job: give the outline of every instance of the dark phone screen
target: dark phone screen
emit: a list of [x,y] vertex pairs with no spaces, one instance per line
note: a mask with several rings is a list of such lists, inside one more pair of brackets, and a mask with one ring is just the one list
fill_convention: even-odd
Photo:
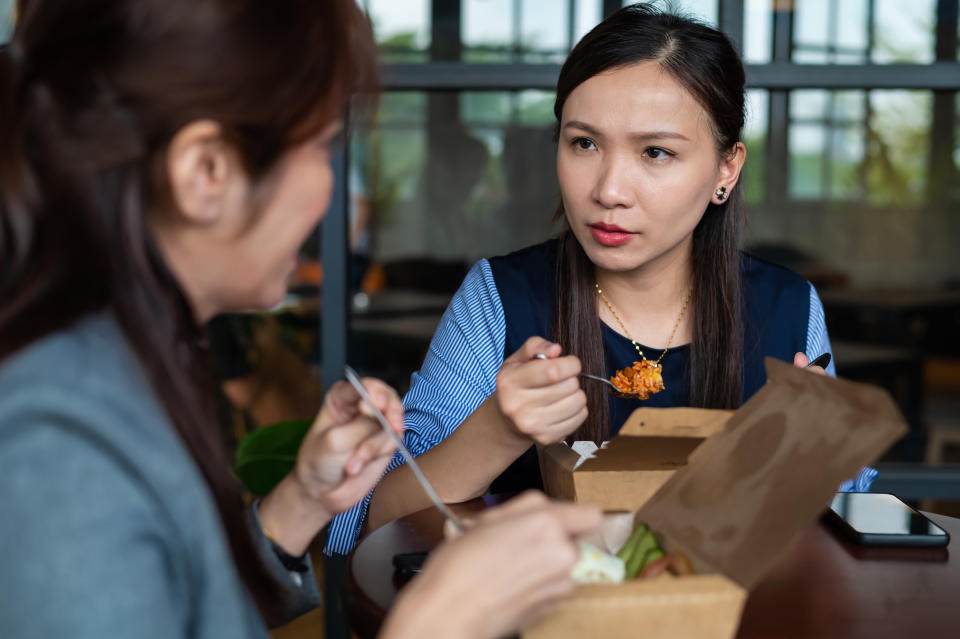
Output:
[[854,529],[866,534],[909,535],[923,535],[946,536],[946,532],[931,522],[921,514],[890,494],[866,493],[837,493],[832,502],[830,508]]

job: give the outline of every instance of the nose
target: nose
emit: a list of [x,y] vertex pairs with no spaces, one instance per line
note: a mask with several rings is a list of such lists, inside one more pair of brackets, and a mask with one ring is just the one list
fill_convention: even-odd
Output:
[[595,201],[605,208],[610,209],[621,207],[628,208],[634,204],[633,188],[627,159],[614,156],[605,158],[593,190],[592,196]]

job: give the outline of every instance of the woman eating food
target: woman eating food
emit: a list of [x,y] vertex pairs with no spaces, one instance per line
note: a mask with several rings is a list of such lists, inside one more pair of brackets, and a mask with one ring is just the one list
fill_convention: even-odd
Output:
[[[642,5],[626,6],[603,21],[576,45],[561,68],[556,90],[556,164],[561,198],[555,215],[565,223],[560,237],[504,256],[480,260],[467,275],[440,322],[424,362],[405,398],[406,442],[446,501],[462,501],[490,491],[509,492],[542,485],[534,446],[569,440],[605,441],[614,435],[637,406],[736,409],[765,383],[764,357],[773,357],[802,367],[815,357],[831,351],[821,303],[814,287],[797,275],[741,252],[745,212],[741,173],[747,155],[742,136],[745,108],[745,78],[741,60],[728,39],[716,29]],[[368,501],[335,519],[328,543],[329,551],[347,552],[364,524],[371,529],[425,505],[408,470],[396,459]],[[581,373],[612,380],[620,392],[613,396],[605,384],[580,377]],[[874,471],[866,470],[858,479],[859,488],[868,485]]]
[[[217,392],[203,326],[218,313],[272,307],[283,298],[298,250],[327,211],[333,186],[330,159],[342,130],[340,116],[352,94],[375,89],[374,45],[368,23],[353,0],[96,0],[85,2],[22,0],[12,40],[0,49],[0,390],[0,501],[3,505],[0,637],[93,638],[267,637],[266,623],[280,623],[320,602],[306,549],[332,516],[359,501],[381,475],[396,448],[352,386],[334,383],[301,447],[295,469],[263,500],[245,507],[216,418]],[[474,529],[437,551],[401,597],[382,629],[384,637],[493,637],[510,634],[573,587],[570,571],[577,558],[575,537],[600,523],[595,508],[555,504],[533,493],[483,515]],[[366,390],[397,432],[404,428],[403,408],[395,392],[378,380],[365,379]]]

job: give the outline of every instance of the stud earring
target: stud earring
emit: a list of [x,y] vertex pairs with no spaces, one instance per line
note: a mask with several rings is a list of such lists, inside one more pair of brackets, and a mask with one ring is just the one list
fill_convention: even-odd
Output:
[[725,200],[727,196],[727,188],[722,186],[716,190],[715,195],[721,202]]

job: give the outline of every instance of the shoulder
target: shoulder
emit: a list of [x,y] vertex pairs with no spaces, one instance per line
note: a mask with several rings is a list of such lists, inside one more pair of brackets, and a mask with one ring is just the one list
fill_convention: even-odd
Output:
[[806,309],[809,305],[811,286],[805,279],[786,268],[765,261],[747,253],[741,253],[741,264],[742,284],[746,298],[754,304],[779,306],[783,304],[799,305]]
[[785,267],[768,262],[747,252],[741,252],[741,272],[745,280],[752,285],[762,284],[784,288],[793,288],[802,289],[805,295],[809,295],[809,283],[803,278]]
[[[180,440],[117,322],[108,314],[87,316],[72,326],[35,342],[0,364],[0,455],[19,458],[25,468],[33,461],[62,458],[88,463],[91,473],[112,477],[115,485],[123,476],[124,490],[138,491],[143,501],[164,512],[174,508],[174,501],[193,495],[192,504],[197,505],[196,499],[207,500],[201,475]],[[64,463],[34,477],[35,482],[46,483],[68,481],[69,464]],[[31,455],[13,456],[14,450],[29,450]]]
[[[179,636],[181,627],[201,606],[208,613],[204,598],[217,597],[227,604],[242,601],[242,593],[232,584],[227,547],[208,486],[162,407],[123,332],[110,315],[94,315],[34,343],[0,364],[0,463],[12,481],[0,482],[0,499],[6,516],[18,522],[14,532],[0,529],[0,543],[18,557],[18,585],[29,591],[28,599],[67,611],[52,620],[63,620],[75,613],[80,621],[75,636],[100,636],[104,633],[85,632],[101,617],[119,628],[137,628],[119,633],[126,636]],[[100,602],[109,613],[99,616],[88,614]],[[24,570],[38,577],[25,586]],[[57,574],[57,568],[67,565],[77,569]]]
[[552,292],[554,288],[558,243],[555,239],[543,243],[528,247],[506,255],[491,258],[488,260],[493,278],[505,309],[509,312],[510,307],[515,303],[527,304],[531,302],[547,302],[552,299]]
[[[0,401],[0,409],[15,391],[27,393],[69,389],[71,397],[92,399],[111,404],[123,401],[132,392],[139,394],[149,386],[123,332],[111,314],[99,313],[83,318],[63,329],[34,342],[0,363],[0,384],[6,391]],[[129,394],[123,395],[119,392],[122,387]]]
[[0,386],[5,390],[0,399],[0,437],[24,425],[11,422],[11,415],[30,416],[39,419],[52,418],[73,424],[106,441],[123,442],[134,446],[152,431],[170,430],[166,414],[153,392],[145,374],[124,333],[112,315],[103,313],[85,317],[71,326],[38,340],[2,363],[0,367]]
[[548,336],[550,331],[549,324],[553,313],[556,284],[556,264],[558,245],[557,240],[550,240],[507,255],[489,259],[490,265],[504,312],[506,327],[505,354],[513,353],[527,338],[534,335]]
[[530,280],[540,280],[551,277],[554,271],[558,242],[554,239],[504,255],[493,257],[488,260],[495,278],[499,281],[498,275],[514,275]]

